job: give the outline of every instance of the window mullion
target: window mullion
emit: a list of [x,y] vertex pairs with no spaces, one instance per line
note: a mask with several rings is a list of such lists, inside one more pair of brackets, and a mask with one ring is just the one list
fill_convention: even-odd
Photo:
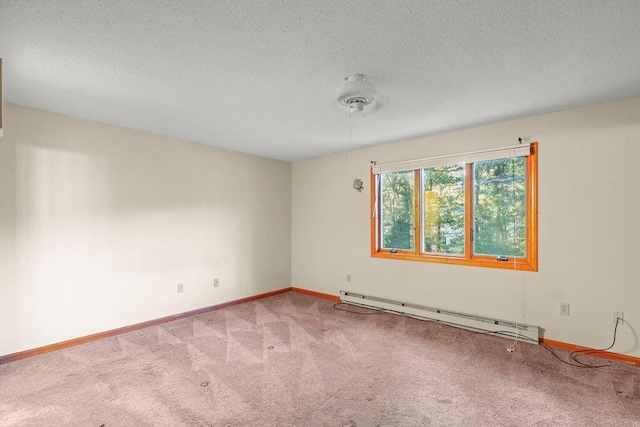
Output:
[[468,162],[465,166],[465,258],[469,259],[473,258],[473,237],[474,233],[473,226],[473,164]]

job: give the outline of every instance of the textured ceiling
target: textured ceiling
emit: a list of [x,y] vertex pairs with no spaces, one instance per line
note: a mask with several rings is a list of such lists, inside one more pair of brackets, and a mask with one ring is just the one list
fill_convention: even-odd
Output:
[[[4,58],[5,102],[27,106],[288,161],[331,154],[372,145],[632,96],[640,94],[640,1],[560,0],[466,0],[233,1],[105,0],[0,0],[0,57]],[[364,73],[376,84],[386,103],[363,119],[354,119],[351,142],[349,134],[349,114],[332,106],[335,91],[344,77],[353,73]]]

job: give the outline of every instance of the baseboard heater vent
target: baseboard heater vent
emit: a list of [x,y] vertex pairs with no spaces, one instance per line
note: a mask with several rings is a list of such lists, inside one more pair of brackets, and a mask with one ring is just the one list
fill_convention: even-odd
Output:
[[414,304],[359,294],[340,290],[341,302],[367,308],[371,308],[434,322],[478,332],[483,332],[509,338],[517,337],[524,341],[537,344],[539,340],[539,327],[521,323],[496,319],[475,315],[462,313]]

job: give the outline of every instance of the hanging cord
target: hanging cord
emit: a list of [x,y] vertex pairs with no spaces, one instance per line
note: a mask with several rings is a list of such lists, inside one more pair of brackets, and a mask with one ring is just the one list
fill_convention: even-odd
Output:
[[[512,179],[511,182],[514,205],[517,199],[517,194],[515,182],[515,157],[511,157],[510,162]],[[514,341],[511,346],[507,348],[507,352],[515,352],[515,346],[517,345],[519,336],[518,332],[519,330],[519,324],[517,320],[515,323],[515,336]],[[513,216],[513,246],[514,252],[517,244],[516,230],[517,228],[517,217],[514,209]],[[526,325],[525,308],[524,280],[521,283],[522,307],[522,319]],[[513,259],[513,284],[516,285],[517,281],[517,258],[514,254]]]
[[353,147],[352,140],[352,135],[353,113],[353,108],[350,108],[349,113],[349,180],[353,180],[352,165],[352,152],[353,150],[352,145]]
[[[352,184],[350,183],[355,183],[352,161],[353,143],[353,113],[355,109],[352,105],[349,110],[349,148],[348,161],[349,165],[348,178],[348,189]],[[349,270],[347,273],[348,278],[347,281],[348,281],[347,286],[351,286],[352,271],[354,264],[354,259],[356,251],[352,250],[347,251],[349,254],[347,260],[347,266]],[[354,200],[349,192],[348,197],[349,199]],[[350,208],[357,212],[357,208],[353,206]],[[356,188],[354,184],[352,188]],[[356,190],[361,191],[361,188]],[[364,112],[363,115],[364,118]]]
[[[356,107],[352,104],[349,110],[349,165],[350,179],[354,179],[352,171],[352,161],[353,141],[352,143],[353,137],[353,115],[354,111],[357,111]],[[364,119],[364,110],[362,110],[362,116]]]

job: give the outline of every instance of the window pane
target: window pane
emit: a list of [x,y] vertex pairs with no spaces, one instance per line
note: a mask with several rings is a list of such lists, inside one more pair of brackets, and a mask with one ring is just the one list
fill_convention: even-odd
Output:
[[381,184],[382,204],[381,209],[382,225],[381,229],[382,235],[382,247],[388,249],[395,249],[414,250],[414,174],[412,170],[405,172],[399,172],[382,174]]
[[422,174],[424,194],[423,205],[423,222],[424,226],[423,245],[423,252],[464,255],[465,245],[465,214],[464,165],[453,165],[451,166],[423,169]]
[[524,156],[518,158],[494,160],[474,163],[474,253],[487,255],[519,257],[524,257],[526,250],[526,188],[525,175],[526,165]]

